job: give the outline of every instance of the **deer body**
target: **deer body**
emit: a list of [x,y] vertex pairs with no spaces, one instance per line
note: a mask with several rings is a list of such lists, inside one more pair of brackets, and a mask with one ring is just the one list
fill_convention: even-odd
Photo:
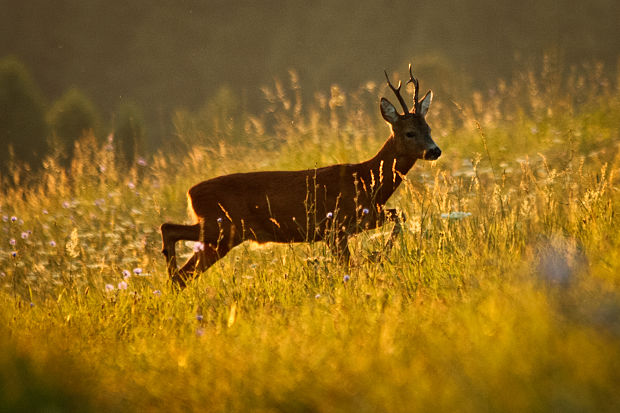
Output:
[[[392,128],[392,133],[378,153],[368,161],[355,164],[340,164],[309,170],[241,173],[217,177],[197,184],[188,191],[188,204],[197,220],[195,225],[180,225],[167,223],[162,225],[163,252],[167,259],[168,271],[173,281],[181,286],[196,273],[204,271],[234,247],[246,240],[261,242],[304,242],[325,240],[332,251],[347,263],[350,257],[347,243],[348,237],[362,230],[371,229],[383,224],[386,219],[397,220],[396,210],[387,210],[383,207],[417,159],[437,159],[441,152],[430,137],[430,130],[424,118],[433,96],[428,93],[421,101],[417,102],[417,82],[411,74],[411,80],[416,87],[413,111],[409,113],[398,89],[392,87],[405,111],[401,116],[389,101],[381,99],[381,113]],[[201,241],[201,246],[182,268],[177,270],[175,251],[175,243],[179,240]],[[397,222],[393,236],[401,229]]]

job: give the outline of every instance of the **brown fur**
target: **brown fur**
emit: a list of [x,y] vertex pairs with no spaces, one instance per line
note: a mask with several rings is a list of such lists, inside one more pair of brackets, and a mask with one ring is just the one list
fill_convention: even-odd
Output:
[[[417,159],[436,159],[442,153],[430,138],[430,130],[424,118],[430,99],[422,113],[411,112],[400,115],[386,99],[382,99],[381,112],[392,128],[392,133],[378,153],[368,161],[355,164],[339,164],[311,170],[238,173],[214,178],[195,185],[188,192],[189,207],[197,219],[195,225],[162,224],[163,252],[166,256],[169,275],[180,286],[197,273],[204,271],[234,247],[247,239],[260,242],[291,242],[326,241],[332,250],[347,263],[350,257],[347,242],[348,237],[362,230],[374,228],[383,224],[386,219],[397,220],[396,212],[383,207]],[[202,241],[205,250],[196,252],[180,270],[176,267],[175,244],[179,240]],[[398,222],[393,234],[401,230]]]

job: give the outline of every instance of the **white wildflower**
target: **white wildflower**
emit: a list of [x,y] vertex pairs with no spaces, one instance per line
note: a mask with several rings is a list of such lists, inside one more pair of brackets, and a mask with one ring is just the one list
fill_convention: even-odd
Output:
[[441,214],[441,218],[445,219],[456,220],[461,220],[472,215],[473,214],[469,212],[453,211],[454,212],[447,213],[443,213]]

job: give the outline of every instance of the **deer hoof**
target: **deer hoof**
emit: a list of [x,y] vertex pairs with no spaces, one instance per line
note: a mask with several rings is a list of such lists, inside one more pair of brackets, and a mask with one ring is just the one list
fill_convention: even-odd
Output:
[[183,290],[186,286],[186,283],[184,279],[178,274],[175,274],[171,279],[173,286],[179,290]]

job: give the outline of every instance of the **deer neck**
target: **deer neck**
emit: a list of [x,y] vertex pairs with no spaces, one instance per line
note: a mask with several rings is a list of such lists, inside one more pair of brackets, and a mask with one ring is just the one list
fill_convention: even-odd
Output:
[[387,140],[383,146],[373,158],[363,163],[367,171],[364,175],[367,186],[369,181],[372,188],[373,196],[376,204],[384,205],[389,198],[398,187],[402,181],[402,177],[406,175],[416,162],[415,158],[399,155],[397,151],[396,144],[392,134]]

